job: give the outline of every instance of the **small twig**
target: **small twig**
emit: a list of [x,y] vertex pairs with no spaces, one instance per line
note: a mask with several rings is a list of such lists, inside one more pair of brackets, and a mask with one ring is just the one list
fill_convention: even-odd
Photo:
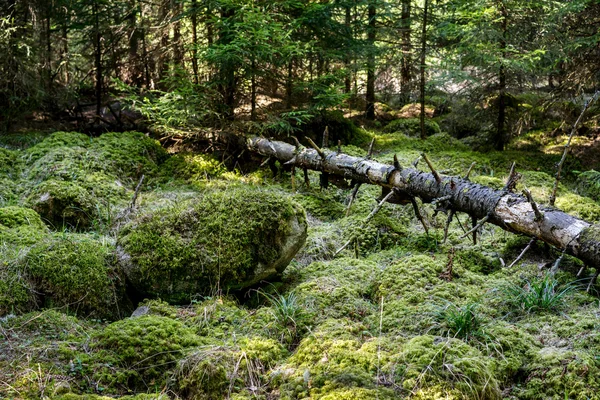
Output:
[[295,166],[292,166],[291,173],[291,182],[292,192],[294,192],[296,191],[295,184]]
[[[477,231],[480,228],[489,220],[490,216],[489,214],[488,214],[477,224],[473,226],[473,228],[460,237],[462,239],[466,237],[472,233]],[[472,217],[475,221],[476,221],[476,217]]]
[[450,200],[452,197],[452,195],[448,195],[446,196],[440,197],[433,200],[432,201],[431,203],[434,205],[438,203],[444,202]]
[[349,215],[351,207],[358,193],[361,183],[356,183],[352,191],[348,205],[346,211],[346,217]]
[[402,167],[399,162],[396,154],[394,154],[393,161],[393,165],[395,169],[395,170],[400,171],[402,170]]
[[324,131],[322,141],[322,146],[320,147],[324,148],[329,147],[329,133],[328,126],[326,126]]
[[296,149],[297,151],[301,149],[303,147],[297,138],[298,137],[292,136],[290,137],[294,140]]
[[[412,204],[415,215],[418,218],[422,225],[427,235],[429,235],[428,228],[421,213],[420,212],[418,205],[414,197],[410,197],[411,204]],[[394,190],[392,190],[392,193],[394,193]]]
[[549,201],[550,206],[554,206],[556,198],[556,194],[561,176],[562,168],[565,161],[573,137],[582,118],[585,113],[591,106],[598,97],[600,91],[596,91],[594,95],[589,101],[585,103],[584,107],[581,113],[576,121],[573,126],[567,142],[564,147],[563,154],[559,163],[557,167],[557,172],[555,176],[555,180],[552,192]]
[[477,219],[475,216],[471,216],[471,220],[473,229],[472,235],[473,245],[476,245],[477,243]]
[[260,168],[261,168],[268,164],[271,159],[271,157],[268,157],[267,159],[260,164]]
[[307,188],[310,188],[310,181],[308,173],[308,169],[307,168],[303,168],[304,178],[304,182]]
[[419,156],[412,164],[413,167],[416,168],[417,168],[418,164],[422,158],[422,156]]
[[550,275],[554,276],[558,270],[559,267],[565,255],[567,248],[567,245],[562,251],[562,252],[560,256],[555,262],[551,268],[550,271]]
[[444,236],[443,243],[445,243],[447,239],[448,235],[449,227],[452,220],[455,214],[455,212],[454,210],[450,210],[446,224],[444,230]]
[[[394,193],[393,189],[384,197],[372,211],[366,218],[363,222],[363,226],[368,224],[370,221],[377,213],[387,201]],[[333,256],[336,256],[345,249],[356,239],[355,233],[342,247],[335,252]]]
[[142,175],[139,182],[135,189],[129,209],[134,209],[137,199],[143,183],[145,176],[146,175]]
[[469,180],[469,177],[473,169],[476,164],[476,162],[472,162],[472,163],[469,168],[464,178],[465,180]]
[[447,281],[448,282],[452,281],[453,277],[453,262],[455,251],[454,247],[452,247],[449,251],[448,255],[448,259],[445,270],[439,275],[439,278]]
[[516,163],[517,162],[513,162],[511,166],[511,167],[504,190],[509,192],[513,192],[519,179],[521,178],[521,174],[515,171]]
[[372,138],[372,139],[369,146],[368,151],[366,158],[368,160],[370,160],[372,156],[374,147],[375,139],[376,138]]
[[589,293],[592,287],[596,282],[598,277],[600,274],[600,269],[597,269],[594,275],[589,283],[587,287],[586,292]]
[[337,151],[338,153],[342,153],[341,144],[341,140],[338,140],[337,147]]
[[326,156],[322,149],[318,147],[310,137],[306,137],[307,140],[313,149],[315,149],[321,158],[324,159]]
[[530,241],[527,245],[518,256],[508,267],[509,269],[511,268],[523,258],[526,253],[531,247],[538,239],[534,237]]
[[425,153],[422,153],[421,155],[429,167],[435,179],[438,184],[441,184],[442,180],[441,178],[430,161],[427,157]]
[[531,205],[535,215],[534,221],[536,222],[540,222],[544,220],[544,215],[539,209],[536,203],[533,199],[530,191],[526,188],[522,191]]
[[581,276],[581,275],[584,271],[586,269],[586,265],[585,265],[581,267],[576,276],[577,278]]

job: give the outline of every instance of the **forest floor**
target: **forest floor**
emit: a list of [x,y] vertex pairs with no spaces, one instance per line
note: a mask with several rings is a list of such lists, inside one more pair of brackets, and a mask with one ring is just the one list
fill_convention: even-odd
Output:
[[[362,222],[377,204],[380,188],[363,185],[350,210],[346,210],[350,189],[331,186],[319,189],[319,175],[309,171],[310,188],[299,170],[293,184],[289,172],[273,177],[267,167],[249,172],[229,171],[210,155],[184,154],[148,158],[148,148],[138,149],[135,135],[117,134],[88,142],[71,134],[22,134],[1,139],[0,168],[0,223],[3,245],[0,251],[0,271],[5,282],[10,266],[19,266],[39,241],[63,239],[112,252],[118,214],[129,205],[142,165],[148,177],[139,199],[137,212],[141,214],[194,197],[213,187],[250,186],[272,190],[304,206],[309,224],[306,243],[278,281],[244,293],[222,293],[217,290],[210,296],[200,296],[187,306],[173,306],[159,300],[143,300],[146,316],[115,321],[82,310],[75,301],[49,308],[31,301],[9,303],[14,293],[0,283],[0,397],[81,399],[108,398],[164,399],[171,398],[226,399],[600,399],[600,304],[597,285],[589,284],[596,271],[585,268],[577,259],[566,257],[555,277],[547,273],[561,252],[536,243],[516,265],[508,267],[530,241],[486,224],[476,243],[462,237],[471,220],[462,214],[450,224],[447,242],[442,241],[447,216],[430,205],[420,207],[430,231],[426,233],[410,206],[386,204],[366,227]],[[508,151],[480,153],[442,132],[423,141],[397,133],[365,132],[376,139],[373,159],[391,163],[395,153],[402,166],[412,163],[423,151],[444,175],[464,175],[473,161],[477,162],[470,178],[475,182],[502,189],[513,160],[522,176],[517,191],[527,187],[539,203],[546,203],[552,189],[554,169],[564,138],[545,139],[536,134],[518,139]],[[86,215],[94,214],[85,228],[76,231],[54,227],[49,232],[17,230],[2,219],[2,209],[31,205],[37,187],[52,179],[98,188]],[[600,202],[577,193],[576,173],[597,165],[597,141],[590,139],[569,159],[567,175],[558,192],[556,207],[594,223],[600,220]],[[91,154],[99,162],[95,180],[89,181],[87,161]],[[348,155],[365,156],[366,149],[350,145],[341,147]],[[334,257],[336,250],[355,235],[358,243]],[[119,176],[125,188],[121,190],[107,177]],[[76,281],[68,285],[90,284]]]

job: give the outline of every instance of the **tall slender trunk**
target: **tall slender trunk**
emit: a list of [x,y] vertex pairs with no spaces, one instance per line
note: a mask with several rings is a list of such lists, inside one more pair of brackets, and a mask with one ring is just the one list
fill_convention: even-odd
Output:
[[177,0],[171,0],[171,8],[173,16],[177,19],[172,23],[173,27],[173,38],[172,42],[173,52],[173,62],[178,66],[183,66],[183,55],[181,39],[181,23],[179,18],[178,18],[181,13],[181,3]]
[[[223,113],[226,118],[230,120],[234,120],[235,94],[237,89],[235,72],[236,74],[236,65],[230,60],[226,60],[219,65],[218,65],[220,77],[221,92],[224,100],[224,108]],[[231,43],[232,39],[232,32],[230,31],[229,24],[225,24],[225,26],[219,33],[219,41],[221,45],[227,45]],[[235,9],[232,7],[224,6],[221,10],[221,16],[222,20],[233,19],[235,16]]]
[[256,62],[254,58],[253,58],[251,62],[251,70],[252,68],[251,75],[251,120],[254,121],[256,120],[256,97],[257,93],[256,91],[257,87],[256,82]]
[[197,0],[192,0],[191,5],[191,12],[192,34],[192,67],[194,78],[194,82],[197,86],[199,84],[198,67],[198,47],[197,24],[197,15],[198,13]]
[[[344,84],[345,83],[344,93],[349,94],[351,90],[351,81],[352,77],[351,66],[351,51],[347,49],[344,56],[344,63],[346,72]],[[354,38],[351,23],[351,8],[348,4],[345,8],[345,26],[347,34],[349,35],[348,42],[349,44]]]
[[144,13],[144,6],[143,1],[139,0],[140,18],[140,27],[142,46],[142,60],[144,67],[144,85],[147,89],[150,85],[150,63],[148,58],[148,54],[146,38],[146,25]]
[[46,54],[45,69],[47,88],[51,97],[51,93],[53,84],[52,61],[52,48],[51,17],[53,4],[50,0],[47,6],[45,24]]
[[366,110],[365,117],[370,120],[375,120],[375,51],[376,29],[376,9],[375,0],[370,0],[368,6],[368,23],[367,40],[370,47],[367,62],[367,77],[366,100]]
[[142,83],[142,73],[140,59],[138,52],[142,33],[137,24],[137,5],[134,1],[131,5],[131,11],[129,15],[129,52],[128,56],[129,60],[129,65],[127,73],[130,83],[138,87],[140,87]]
[[287,67],[286,88],[286,107],[291,109],[292,105],[293,82],[293,58],[291,58],[288,63]]
[[501,22],[502,36],[500,41],[501,57],[501,62],[498,75],[499,83],[498,106],[498,116],[496,137],[494,142],[495,149],[500,151],[504,150],[506,139],[506,82],[506,71],[503,63],[506,56],[507,41],[506,43],[508,20],[508,15],[506,6],[503,0],[500,0],[500,9],[502,17]]
[[92,7],[94,18],[94,35],[95,57],[95,68],[96,72],[95,76],[96,80],[95,85],[96,109],[96,115],[99,117],[101,113],[102,97],[102,82],[103,78],[102,63],[102,57],[101,38],[99,22],[99,15],[98,0],[94,0]]
[[64,85],[68,85],[70,80],[69,69],[69,50],[68,33],[69,11],[65,9],[64,17],[61,23],[61,43],[60,58],[62,66],[62,80]]
[[160,44],[158,62],[158,73],[159,81],[163,81],[166,77],[168,73],[168,65],[170,61],[169,36],[170,27],[169,18],[170,0],[162,0],[162,3],[160,7],[160,22],[162,26],[160,36]]
[[429,0],[425,0],[423,14],[421,45],[420,66],[420,135],[421,139],[426,139],[425,122],[425,86],[426,82],[425,77],[425,72],[427,35],[428,13]]
[[411,0],[402,0],[401,29],[402,47],[401,72],[401,77],[400,88],[402,100],[405,104],[409,101],[410,95],[410,86],[412,78],[411,69],[412,63],[411,50]]

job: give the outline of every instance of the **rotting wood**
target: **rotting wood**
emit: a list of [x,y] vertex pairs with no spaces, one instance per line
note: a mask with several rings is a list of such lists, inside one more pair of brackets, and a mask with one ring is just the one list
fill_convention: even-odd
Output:
[[390,189],[395,188],[394,192],[410,198],[419,197],[423,203],[429,203],[435,199],[452,196],[447,202],[449,209],[467,214],[478,219],[483,219],[508,231],[536,238],[580,259],[592,267],[596,268],[600,267],[600,224],[593,224],[551,207],[541,207],[545,218],[541,221],[536,221],[536,215],[530,202],[522,195],[502,190],[497,190],[457,177],[441,176],[441,182],[437,182],[434,176],[430,173],[406,167],[399,170],[392,165],[382,163],[327,150],[322,150],[324,157],[320,156],[315,149],[297,147],[280,141],[273,141],[263,138],[255,137],[248,140],[247,145],[249,149],[267,157],[273,157],[288,165],[324,172],[351,180],[357,183],[378,185]]

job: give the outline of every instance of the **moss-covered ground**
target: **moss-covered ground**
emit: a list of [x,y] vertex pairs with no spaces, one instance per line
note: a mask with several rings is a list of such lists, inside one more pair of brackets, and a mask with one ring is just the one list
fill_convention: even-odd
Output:
[[[92,139],[82,134],[59,132],[45,138],[33,133],[28,145],[0,147],[0,398],[17,399],[292,399],[353,400],[378,399],[600,399],[600,303],[596,285],[585,291],[595,271],[586,269],[577,259],[564,258],[559,274],[550,278],[548,271],[561,252],[538,243],[512,268],[507,267],[530,241],[485,224],[476,246],[461,237],[471,220],[462,214],[451,223],[447,242],[442,242],[446,216],[428,204],[420,209],[430,230],[427,234],[409,206],[386,204],[367,227],[362,223],[381,195],[379,188],[363,185],[351,208],[347,211],[349,189],[318,187],[319,174],[310,172],[310,187],[305,187],[301,170],[293,181],[286,171],[274,178],[267,168],[245,173],[227,170],[219,160],[200,154],[169,155],[157,142],[139,133],[108,134]],[[207,195],[212,202],[204,204],[227,216],[227,189],[233,187],[261,198],[263,192],[286,194],[305,209],[309,227],[306,243],[278,281],[263,282],[247,291],[227,293],[216,285],[209,295],[190,296],[186,305],[171,305],[151,290],[144,301],[129,297],[127,280],[117,266],[117,248],[133,217],[128,208],[142,174],[146,179],[137,200],[137,214],[152,213],[156,231],[171,216],[163,210],[178,209],[188,201]],[[471,180],[501,189],[513,160],[523,176],[517,189],[528,188],[539,203],[546,202],[552,189],[554,166],[561,154],[536,146],[521,145],[526,141],[544,142],[536,133],[524,137],[508,151],[481,153],[442,132],[424,141],[402,132],[414,128],[412,123],[378,132],[364,132],[360,135],[376,137],[374,159],[390,163],[395,153],[402,165],[410,165],[423,151],[443,174],[463,175],[475,160]],[[574,173],[585,169],[585,160],[569,157],[565,180],[558,189],[557,207],[593,222],[600,220],[596,172]],[[366,155],[366,149],[349,144],[341,149],[352,155]],[[181,251],[174,249],[168,256],[185,269]],[[233,256],[253,260],[244,243]],[[335,257],[336,250],[353,236],[357,241]],[[140,241],[135,250],[141,254],[153,244]],[[169,259],[161,259],[152,265],[169,266]],[[198,233],[209,223],[198,219]],[[218,254],[205,265],[214,269]],[[167,277],[152,276],[154,286]],[[148,260],[162,256],[148,252]]]

